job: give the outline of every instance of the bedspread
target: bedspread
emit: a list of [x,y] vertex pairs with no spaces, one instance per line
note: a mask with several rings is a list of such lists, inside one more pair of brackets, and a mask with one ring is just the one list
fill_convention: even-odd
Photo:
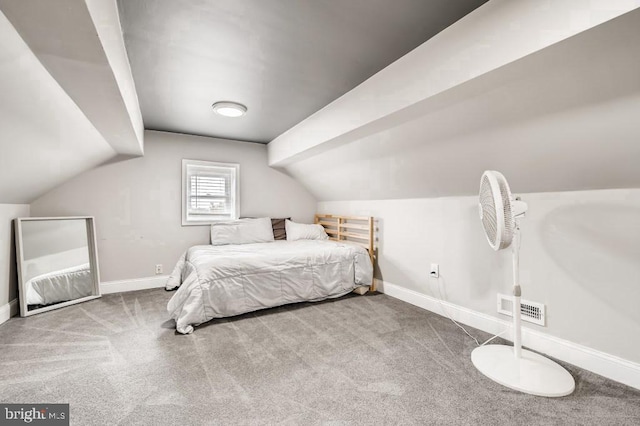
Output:
[[166,285],[167,290],[179,288],[168,304],[168,311],[175,320],[177,331],[184,334],[192,333],[194,327],[215,318],[228,317],[266,308],[304,301],[315,301],[342,296],[361,286],[370,286],[374,270],[367,251],[358,245],[333,241],[302,240],[298,241],[277,241],[265,243],[219,246],[194,246],[187,250],[179,260]]

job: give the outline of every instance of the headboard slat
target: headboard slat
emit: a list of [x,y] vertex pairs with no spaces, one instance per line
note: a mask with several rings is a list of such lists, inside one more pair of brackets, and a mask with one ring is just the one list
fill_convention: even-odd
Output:
[[[346,216],[323,214],[315,214],[315,223],[322,225],[329,236],[331,240],[346,242],[364,247],[368,252],[374,267],[376,258],[375,249],[375,237],[374,218],[363,216]],[[375,278],[370,287],[371,291],[375,291]]]

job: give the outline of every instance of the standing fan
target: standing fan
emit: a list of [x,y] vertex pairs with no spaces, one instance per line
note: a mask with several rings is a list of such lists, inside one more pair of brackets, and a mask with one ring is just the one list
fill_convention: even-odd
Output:
[[527,209],[527,204],[517,198],[513,198],[508,184],[504,176],[496,171],[485,171],[481,179],[479,198],[480,218],[490,246],[497,251],[511,246],[513,261],[513,347],[506,345],[486,345],[474,349],[471,356],[474,366],[486,376],[496,382],[509,388],[530,394],[549,397],[559,397],[571,394],[575,387],[574,379],[564,368],[547,358],[536,353],[522,349],[521,334],[521,289],[519,283],[519,219],[523,217]]

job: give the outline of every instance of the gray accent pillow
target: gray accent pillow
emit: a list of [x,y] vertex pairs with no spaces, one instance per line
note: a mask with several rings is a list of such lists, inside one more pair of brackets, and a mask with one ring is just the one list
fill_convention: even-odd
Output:
[[287,240],[286,235],[285,220],[291,220],[291,218],[271,218],[272,227],[275,240]]

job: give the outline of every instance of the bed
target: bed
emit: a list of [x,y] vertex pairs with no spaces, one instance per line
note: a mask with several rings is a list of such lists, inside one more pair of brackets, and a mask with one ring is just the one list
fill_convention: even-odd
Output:
[[94,289],[93,278],[89,263],[79,265],[47,273],[29,279],[25,285],[27,305],[47,305],[72,300],[91,295]]
[[[291,303],[317,301],[339,297],[356,290],[363,294],[373,284],[373,218],[364,218],[318,215],[315,222],[324,227],[330,239],[324,240],[273,241],[244,244],[204,245],[191,247],[181,257],[165,285],[168,290],[178,289],[167,305],[170,315],[176,322],[176,328],[179,333],[186,334],[193,332],[194,327],[216,318],[228,317]],[[350,228],[353,235],[337,235],[341,224],[358,225],[361,229]]]

